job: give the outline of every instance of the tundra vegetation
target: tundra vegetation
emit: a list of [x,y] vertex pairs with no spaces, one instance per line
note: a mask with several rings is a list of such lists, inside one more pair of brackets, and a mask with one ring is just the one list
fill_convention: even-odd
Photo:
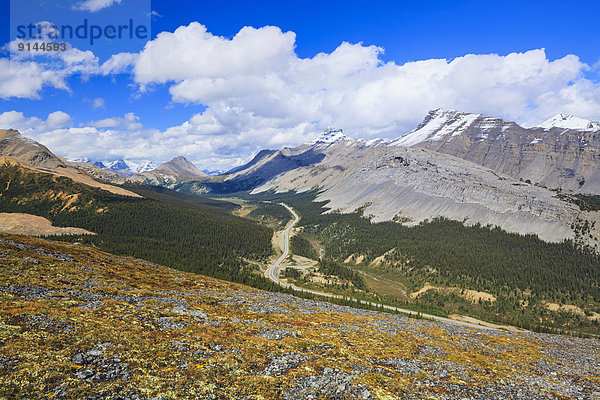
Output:
[[600,390],[600,348],[598,340],[525,332],[511,332],[468,328],[335,305],[261,290],[192,273],[183,272],[135,258],[118,256],[84,245],[0,234],[0,399],[121,399],[125,400],[248,399],[305,399],[482,398],[503,400],[509,398],[562,399],[595,398]]

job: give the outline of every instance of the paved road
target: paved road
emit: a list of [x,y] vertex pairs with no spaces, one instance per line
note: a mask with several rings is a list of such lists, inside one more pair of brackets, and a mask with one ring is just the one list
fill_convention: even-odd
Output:
[[[301,288],[294,285],[279,281],[279,271],[281,264],[289,254],[289,241],[291,229],[299,222],[300,218],[296,212],[285,203],[278,203],[289,211],[295,219],[289,223],[284,232],[284,246],[283,253],[275,263],[266,270],[265,276],[280,286],[293,289],[297,291],[309,293],[330,298],[343,299],[349,299],[347,297],[330,293]],[[418,316],[436,321],[448,323],[472,328],[483,329],[498,329],[491,327],[465,322],[428,314],[420,313],[410,310],[357,299],[350,299],[353,301],[361,304],[365,304],[376,307],[381,307],[388,310],[396,311],[413,316]]]
[[280,285],[289,288],[294,286],[286,284],[279,280],[279,268],[281,264],[289,254],[289,240],[291,229],[299,222],[300,218],[293,209],[284,203],[278,203],[287,209],[293,216],[294,220],[289,223],[284,232],[284,248],[283,253],[279,259],[271,266],[267,270],[266,274],[269,279],[276,283]]

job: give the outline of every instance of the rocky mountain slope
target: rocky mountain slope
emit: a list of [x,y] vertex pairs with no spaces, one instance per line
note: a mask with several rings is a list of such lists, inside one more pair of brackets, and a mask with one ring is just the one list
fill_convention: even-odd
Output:
[[6,130],[0,129],[0,155],[11,157],[24,163],[32,166],[50,168],[65,167],[65,161],[55,155],[46,147],[28,138],[21,136],[19,132],[15,130]]
[[155,169],[134,175],[131,179],[141,182],[154,185],[163,186],[167,186],[184,181],[201,180],[206,178],[209,176],[200,170],[183,156],[178,156],[168,162],[163,163]]
[[427,149],[461,158],[486,167],[505,175],[569,192],[600,194],[600,123],[560,114],[543,123],[539,127],[525,128],[514,123],[477,114],[464,113],[453,110],[436,109],[429,112],[421,124],[410,133],[391,142],[390,145],[409,146]]
[[0,398],[109,399],[299,399],[316,398],[339,399],[497,399],[518,398],[541,399],[597,399],[600,395],[600,346],[598,341],[524,332],[514,333],[484,329],[475,329],[411,319],[402,316],[355,309],[312,300],[304,300],[288,294],[271,293],[155,265],[139,259],[119,257],[87,247],[0,234]]
[[[261,153],[245,168],[232,174],[225,183],[254,189],[254,193],[273,189],[277,191],[320,189],[318,200],[328,200],[330,209],[351,212],[364,207],[364,214],[374,221],[393,220],[414,224],[439,216],[466,222],[497,225],[508,231],[536,234],[545,240],[557,241],[574,236],[570,226],[580,217],[579,208],[555,197],[556,194],[546,189],[522,182],[471,162],[424,148],[406,148],[406,141],[398,145],[377,141],[354,140],[337,131],[330,130],[313,143],[278,151]],[[458,126],[468,123],[468,119],[458,119],[453,123]]]
[[99,168],[90,163],[76,162],[69,161],[55,155],[46,147],[41,144],[23,136],[17,130],[0,130],[0,165],[20,166],[28,170],[37,172],[48,173],[59,176],[67,177],[75,181],[94,187],[98,187],[113,193],[136,197],[140,197],[131,191],[98,181],[99,180],[111,183],[122,184],[127,180],[116,173]]

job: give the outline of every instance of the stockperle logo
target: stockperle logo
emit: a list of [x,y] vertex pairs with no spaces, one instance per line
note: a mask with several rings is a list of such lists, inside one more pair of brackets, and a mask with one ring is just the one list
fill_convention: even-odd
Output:
[[66,52],[90,52],[101,60],[119,53],[138,53],[151,38],[151,29],[152,13],[150,0],[56,0],[52,1],[42,0],[10,0],[10,60],[21,62],[28,59],[45,58],[57,59],[65,56]]

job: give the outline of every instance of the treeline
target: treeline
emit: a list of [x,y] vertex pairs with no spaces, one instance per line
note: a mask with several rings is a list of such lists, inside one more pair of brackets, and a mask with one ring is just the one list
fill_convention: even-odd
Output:
[[127,188],[145,197],[137,198],[117,195],[63,178],[47,174],[32,173],[19,167],[0,167],[0,185],[3,190],[0,200],[0,211],[28,213],[45,217],[52,221],[54,225],[80,227],[98,234],[93,236],[62,236],[56,239],[87,243],[116,254],[133,256],[187,271],[199,273],[267,289],[276,289],[274,284],[243,266],[242,258],[264,259],[272,253],[271,244],[272,230],[231,214],[238,205],[175,192],[166,189],[146,186],[131,186]]
[[288,210],[279,204],[268,202],[262,202],[255,204],[256,208],[249,213],[246,217],[253,219],[277,230],[281,230],[291,221],[292,217]]
[[566,195],[558,196],[569,201],[579,206],[582,211],[596,211],[600,210],[600,195],[584,194],[576,194],[572,195]]

